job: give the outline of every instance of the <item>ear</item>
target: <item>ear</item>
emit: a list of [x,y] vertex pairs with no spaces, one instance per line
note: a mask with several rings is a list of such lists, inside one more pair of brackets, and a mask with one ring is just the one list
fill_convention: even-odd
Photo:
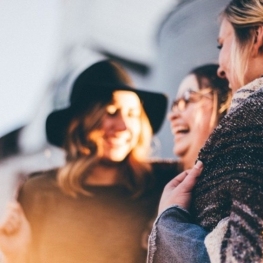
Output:
[[253,55],[257,56],[258,54],[262,54],[263,52],[263,26],[258,26],[256,30],[255,35],[253,49]]

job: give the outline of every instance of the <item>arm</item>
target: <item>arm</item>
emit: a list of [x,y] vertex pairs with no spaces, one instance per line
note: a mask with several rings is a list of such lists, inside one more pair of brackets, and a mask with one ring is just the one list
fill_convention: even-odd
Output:
[[152,230],[149,240],[148,263],[168,263],[172,262],[177,263],[206,263],[210,262],[204,244],[204,240],[207,233],[204,229],[197,225],[191,223],[190,214],[185,210],[177,206],[172,206],[164,211],[157,219]]
[[[229,180],[229,183],[225,183],[225,189],[227,186],[234,197],[228,197],[232,204],[229,217],[222,219],[213,230],[213,231],[208,234],[205,239],[205,243],[211,262],[212,263],[216,263],[237,262],[241,263],[254,262],[262,262],[263,256],[263,248],[262,250],[263,238],[262,234],[263,226],[263,214],[261,206],[263,198],[263,196],[260,192],[260,186],[248,184],[243,181],[236,179],[235,182]],[[237,195],[235,191],[237,189],[241,190],[241,195]]]
[[[241,263],[252,262],[262,262],[263,256],[263,213],[262,209],[263,193],[260,185],[253,184],[250,182],[245,182],[242,180],[235,180],[235,184],[232,183],[229,188],[232,193],[232,204],[229,218],[226,222],[224,228],[217,226],[223,237],[219,246],[219,255],[221,259],[220,263],[231,262],[237,262]],[[216,257],[209,252],[211,259]],[[241,191],[238,193],[234,192],[237,189]],[[214,231],[212,231],[210,235],[212,235]]]
[[205,236],[207,234],[204,229],[197,225],[191,223],[190,216],[187,210],[190,204],[191,196],[191,192],[201,172],[203,167],[201,162],[198,162],[192,170],[186,171],[180,174],[167,184],[162,195],[159,207],[159,216],[156,221],[152,230],[149,240],[148,258],[147,263],[169,263],[171,262],[180,263],[189,262],[187,263],[201,262],[203,263],[210,262],[207,253],[204,243]]

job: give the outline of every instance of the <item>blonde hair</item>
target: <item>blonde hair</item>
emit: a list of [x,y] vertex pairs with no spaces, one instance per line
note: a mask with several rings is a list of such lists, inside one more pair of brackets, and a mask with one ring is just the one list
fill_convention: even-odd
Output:
[[[87,195],[91,194],[84,188],[85,180],[94,167],[100,162],[101,150],[98,142],[101,138],[101,133],[100,129],[101,121],[106,111],[106,105],[101,103],[97,103],[86,112],[72,119],[67,131],[66,141],[64,147],[67,153],[67,161],[66,165],[58,170],[57,177],[58,184],[62,191],[69,195],[74,196],[81,194]],[[150,146],[152,135],[152,130],[147,116],[141,104],[141,131],[138,142],[128,155],[126,159],[120,164],[120,172],[125,173],[125,177],[121,183],[126,186],[128,190],[130,190],[132,196],[138,196],[146,186],[148,178],[147,175],[150,175],[150,166],[146,161],[146,160],[150,153]]]
[[209,125],[210,129],[212,129],[216,127],[222,118],[226,115],[231,103],[232,96],[230,95],[232,94],[230,88],[228,92],[227,90],[226,99],[225,101],[220,101],[220,98],[221,94],[220,94],[215,90],[212,91],[213,97],[213,106],[212,113]]
[[244,72],[246,71],[248,58],[252,50],[253,44],[255,40],[257,27],[263,25],[263,0],[232,0],[221,14],[221,19],[226,18],[230,22],[234,29],[235,35],[235,42],[232,46],[231,54],[231,58],[232,68],[234,68],[236,77],[243,86],[244,84]]

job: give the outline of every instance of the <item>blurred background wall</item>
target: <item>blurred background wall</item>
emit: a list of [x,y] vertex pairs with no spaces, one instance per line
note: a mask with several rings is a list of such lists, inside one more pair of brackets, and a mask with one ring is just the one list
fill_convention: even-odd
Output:
[[[86,0],[27,0],[23,1],[3,0],[0,4],[0,40],[0,69],[1,73],[0,84],[0,137],[23,127],[23,136],[20,132],[20,147],[25,151],[33,152],[45,145],[45,136],[43,132],[44,119],[53,106],[53,93],[58,86],[64,85],[72,78],[71,73],[94,62],[101,57],[113,57],[118,59],[126,66],[133,76],[135,83],[146,88],[145,81],[156,54],[156,45],[155,40],[156,32],[161,20],[177,2],[172,0],[135,0],[131,1],[113,0],[102,1]],[[67,87],[63,87],[61,97],[66,96]]]
[[[229,0],[135,0],[131,1],[117,0],[28,0],[21,1],[11,0],[1,0],[0,5],[0,112],[0,185],[2,186],[0,196],[0,209],[11,196],[14,182],[31,172],[38,170],[42,170],[61,165],[64,161],[64,153],[59,149],[48,144],[45,135],[45,120],[49,112],[56,108],[64,107],[68,102],[69,87],[77,74],[84,68],[102,58],[113,58],[119,61],[130,73],[137,86],[141,88],[165,92],[171,101],[175,97],[179,83],[186,74],[194,67],[203,64],[217,61],[216,39],[218,31],[217,15]],[[173,138],[170,131],[167,119],[161,130],[154,139],[153,144],[155,149],[154,156],[163,158],[177,158],[172,154]]]
[[[32,158],[40,154],[41,158],[48,160],[46,165],[42,160],[40,165],[37,158],[35,164],[44,168],[61,163],[62,157],[58,154],[59,150],[47,144],[44,127],[47,114],[55,108],[63,107],[67,102],[70,85],[79,71],[100,59],[108,57],[118,60],[131,74],[137,86],[142,88],[165,92],[171,100],[175,97],[179,83],[191,68],[205,63],[217,61],[216,39],[218,31],[217,15],[229,0],[135,0],[131,1],[115,0],[26,0],[22,1],[8,0],[1,0],[0,5],[0,58],[0,121],[0,158],[6,162],[9,157],[19,157],[19,164],[22,158]],[[169,127],[168,120],[154,140],[155,157],[175,158],[172,152],[173,139]],[[16,167],[12,158],[12,167]]]

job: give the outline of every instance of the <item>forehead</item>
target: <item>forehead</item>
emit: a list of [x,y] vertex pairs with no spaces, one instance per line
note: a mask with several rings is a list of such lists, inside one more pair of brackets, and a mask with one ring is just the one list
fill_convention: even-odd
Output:
[[221,23],[219,33],[218,40],[219,42],[225,40],[227,38],[234,36],[234,30],[230,22],[225,18],[224,18]]
[[140,100],[137,94],[131,91],[118,90],[113,92],[113,99],[112,103],[117,106],[128,107],[132,107],[136,108],[137,106],[139,109],[140,105]]
[[197,79],[195,75],[193,74],[189,74],[191,75],[186,76],[182,81],[179,87],[178,92],[176,97],[181,97],[185,91],[189,90],[198,91],[199,91],[199,87]]

